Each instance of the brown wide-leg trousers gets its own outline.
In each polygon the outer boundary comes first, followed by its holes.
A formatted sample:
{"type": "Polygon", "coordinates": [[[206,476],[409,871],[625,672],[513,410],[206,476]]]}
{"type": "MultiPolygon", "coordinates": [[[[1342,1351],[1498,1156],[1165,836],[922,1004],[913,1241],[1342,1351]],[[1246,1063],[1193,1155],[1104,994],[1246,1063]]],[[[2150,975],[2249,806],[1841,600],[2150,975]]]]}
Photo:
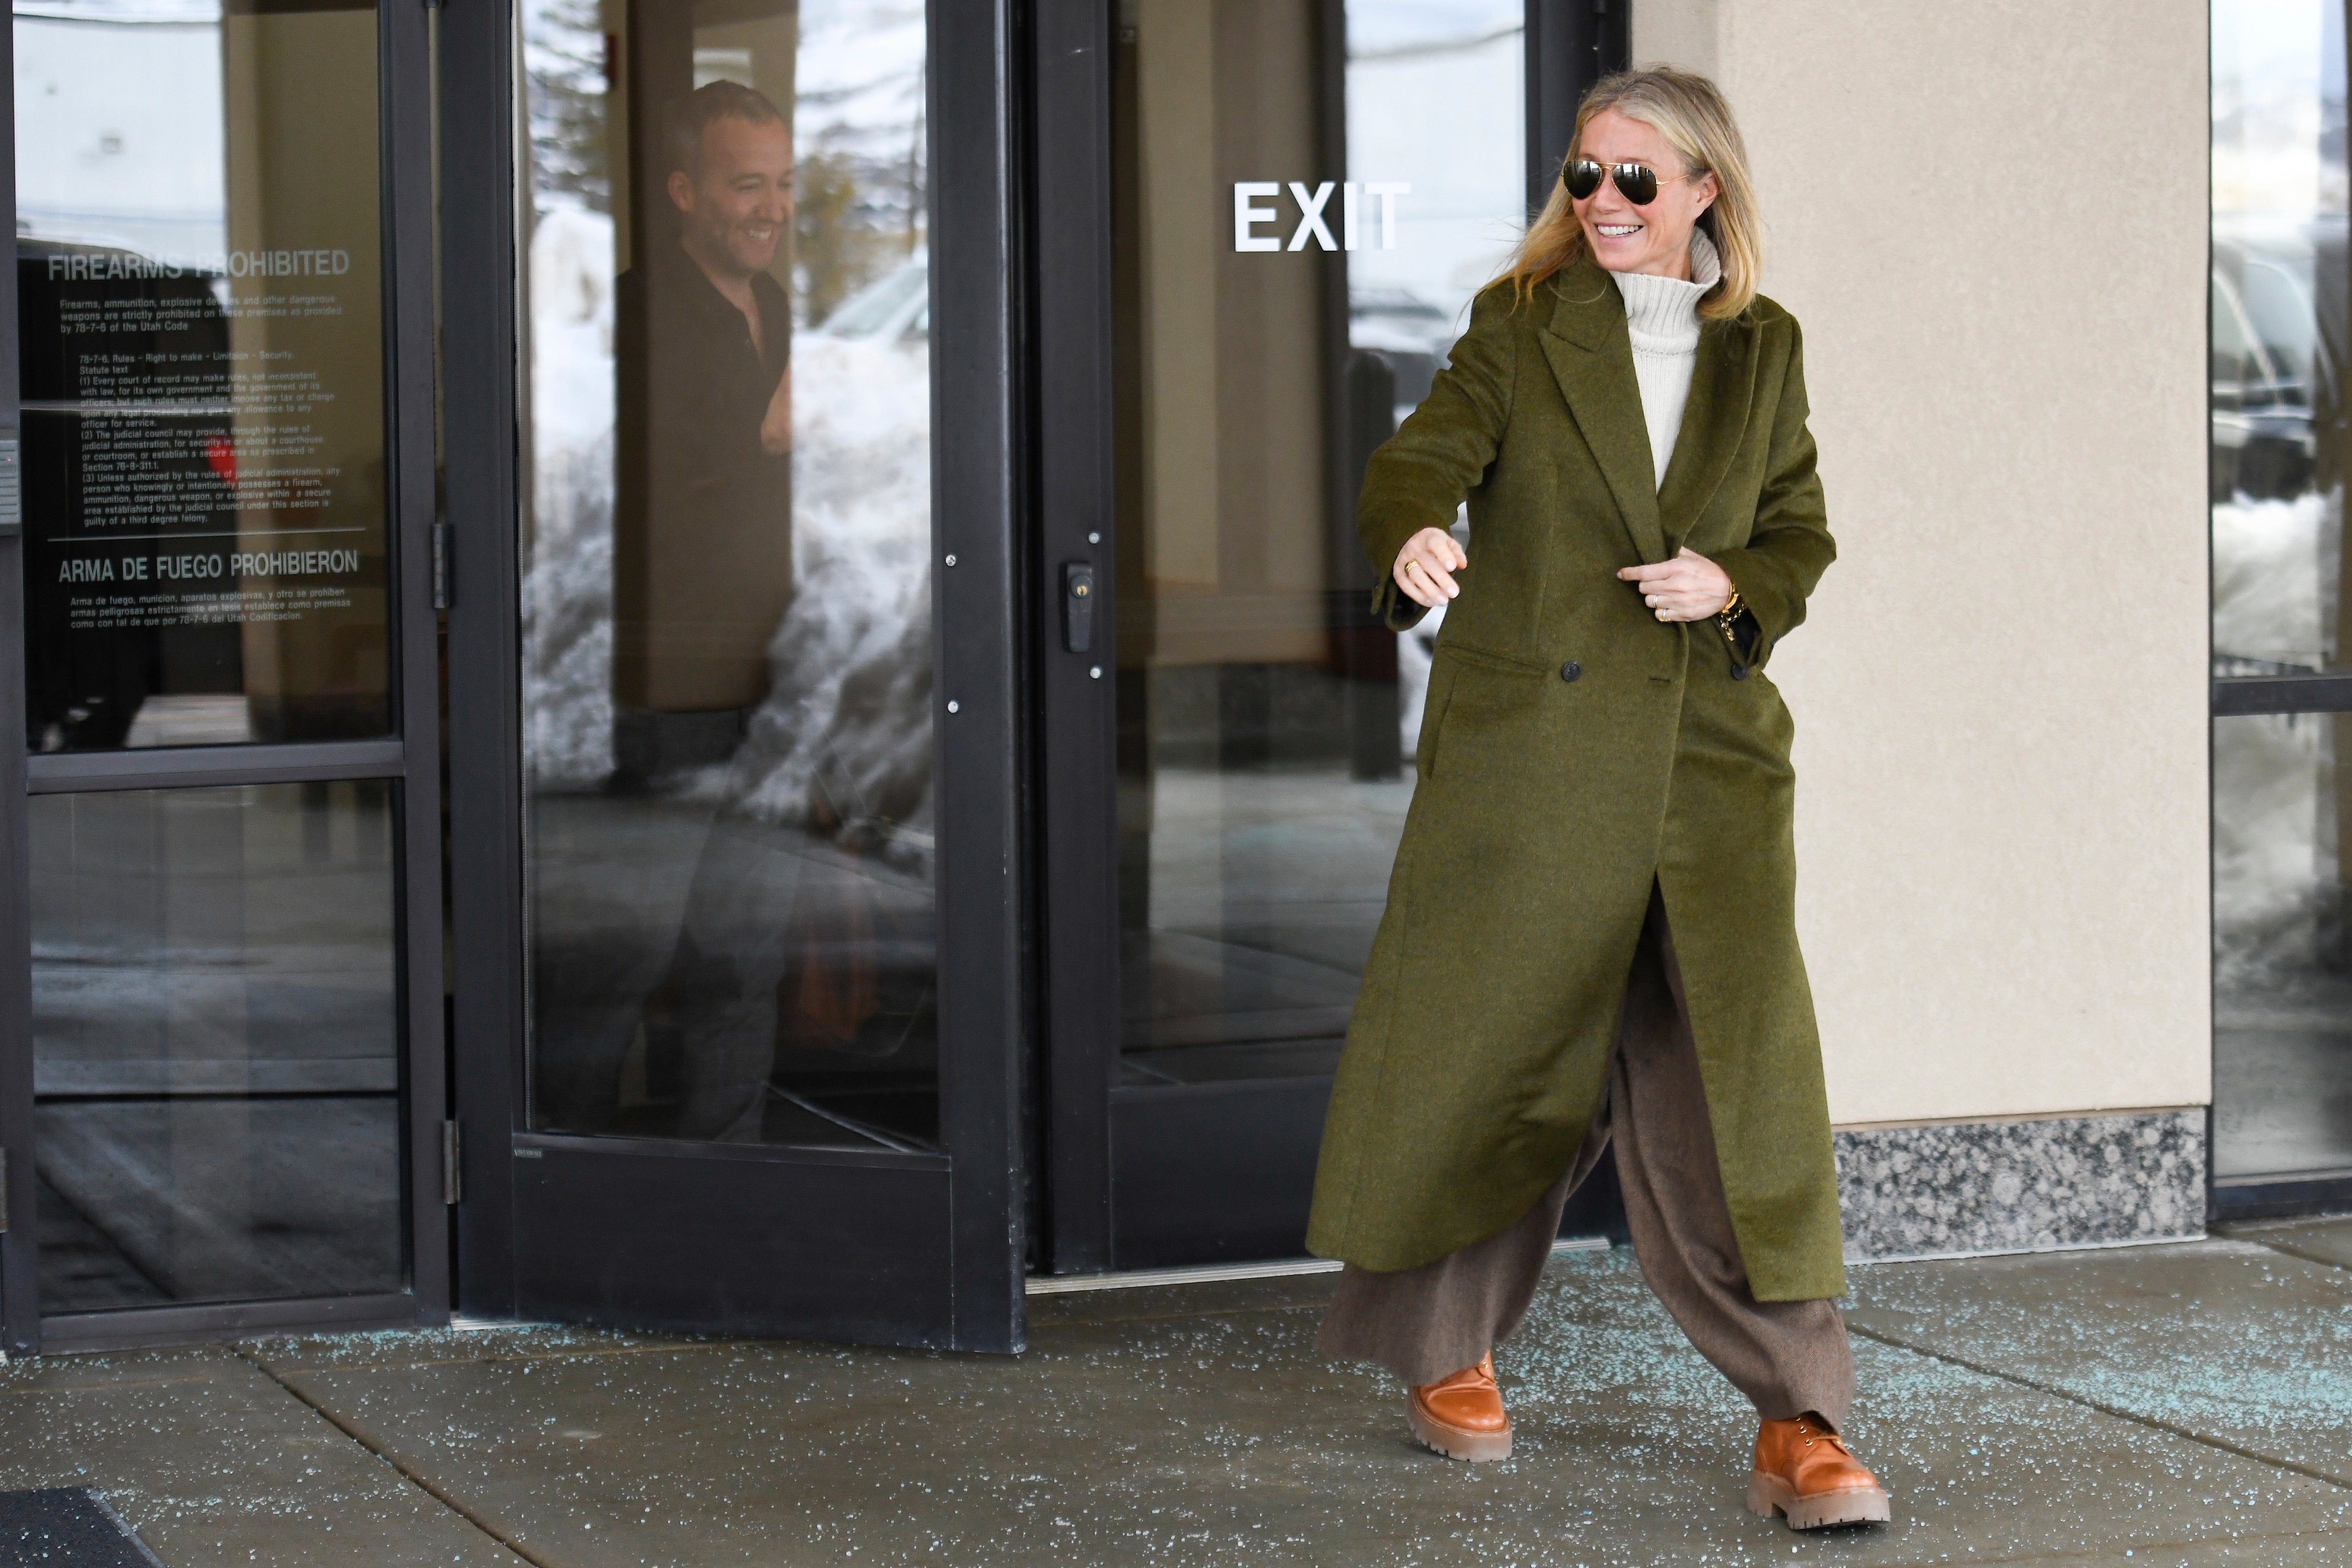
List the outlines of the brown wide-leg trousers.
{"type": "Polygon", "coordinates": [[[1433,1263],[1386,1274],[1347,1265],[1320,1330],[1318,1347],[1331,1356],[1378,1362],[1412,1385],[1433,1382],[1476,1363],[1516,1327],[1529,1304],[1554,1241],[1564,1204],[1613,1140],[1629,1228],[1644,1278],[1692,1343],[1770,1420],[1813,1413],[1835,1428],[1843,1425],[1855,1384],[1843,1320],[1829,1300],[1758,1303],[1752,1297],[1724,1194],[1688,1014],[1662,898],[1654,887],[1629,979],[1603,1095],[1587,1140],[1572,1164],[1520,1221],[1433,1263]]]}

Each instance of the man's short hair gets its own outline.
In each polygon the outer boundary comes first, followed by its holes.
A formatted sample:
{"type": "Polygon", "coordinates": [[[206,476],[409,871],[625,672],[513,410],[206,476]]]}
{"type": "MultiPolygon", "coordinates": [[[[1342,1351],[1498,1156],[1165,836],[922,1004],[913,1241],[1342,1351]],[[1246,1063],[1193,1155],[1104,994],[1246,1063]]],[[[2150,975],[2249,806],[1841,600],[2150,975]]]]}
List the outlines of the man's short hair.
{"type": "Polygon", "coordinates": [[[712,124],[730,117],[758,125],[784,123],[784,118],[773,103],[760,92],[722,78],[704,85],[673,104],[666,122],[664,139],[667,172],[685,172],[691,179],[699,177],[705,132],[712,124]]]}

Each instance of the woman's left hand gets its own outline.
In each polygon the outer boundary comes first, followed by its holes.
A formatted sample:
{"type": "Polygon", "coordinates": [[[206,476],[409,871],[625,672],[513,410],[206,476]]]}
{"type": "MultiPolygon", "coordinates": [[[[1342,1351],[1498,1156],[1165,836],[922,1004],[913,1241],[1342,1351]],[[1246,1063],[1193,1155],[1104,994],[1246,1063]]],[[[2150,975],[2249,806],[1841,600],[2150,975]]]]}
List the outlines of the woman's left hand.
{"type": "Polygon", "coordinates": [[[1620,580],[1633,584],[1660,621],[1674,622],[1699,621],[1717,614],[1729,600],[1734,587],[1727,573],[1708,559],[1685,547],[1669,562],[1622,569],[1616,574],[1620,580]]]}

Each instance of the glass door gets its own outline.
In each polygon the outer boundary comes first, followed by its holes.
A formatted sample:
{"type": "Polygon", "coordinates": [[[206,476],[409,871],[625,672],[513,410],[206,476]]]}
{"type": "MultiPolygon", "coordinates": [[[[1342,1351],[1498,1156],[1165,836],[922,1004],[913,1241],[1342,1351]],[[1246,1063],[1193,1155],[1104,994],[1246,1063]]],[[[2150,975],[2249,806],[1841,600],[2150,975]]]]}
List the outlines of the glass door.
{"type": "MultiPolygon", "coordinates": [[[[1047,237],[1046,419],[1045,700],[1049,879],[1053,942],[1055,1268],[1157,1267],[1298,1255],[1325,1107],[1414,784],[1412,763],[1438,615],[1398,636],[1370,614],[1372,578],[1353,521],[1365,461],[1420,402],[1565,150],[1565,115],[1604,53],[1559,31],[1565,8],[1505,0],[1122,0],[1110,45],[1108,155],[1099,170],[1108,257],[1047,237]],[[1087,288],[1108,353],[1089,367],[1076,353],[1087,288]],[[1077,399],[1092,397],[1110,416],[1090,427],[1077,399]]],[[[1607,1177],[1569,1221],[1583,1230],[1608,1224],[1607,1177]]],[[[1051,153],[1041,189],[1071,189],[1087,174],[1051,153]]]]}
{"type": "Polygon", "coordinates": [[[15,343],[1,450],[0,609],[14,622],[0,681],[18,717],[5,774],[26,792],[6,859],[26,879],[5,922],[29,950],[28,991],[6,986],[7,1342],[58,1349],[289,1324],[410,1322],[446,1311],[437,688],[428,542],[433,516],[428,17],[358,0],[43,0],[14,13],[15,343]]]}
{"type": "Polygon", "coordinates": [[[511,821],[511,858],[460,868],[460,926],[482,910],[503,939],[481,956],[515,966],[506,1016],[459,1015],[460,1061],[510,1063],[502,1108],[480,1099],[483,1228],[505,1238],[466,1279],[467,1300],[534,1316],[934,1343],[1006,1344],[1017,1332],[1012,1026],[1013,913],[998,874],[1011,782],[1005,318],[990,195],[1003,189],[988,19],[939,17],[900,0],[521,0],[509,97],[520,133],[509,198],[519,309],[510,321],[513,488],[459,497],[452,686],[510,690],[510,714],[452,711],[481,795],[461,786],[459,837],[478,811],[511,821]]]}

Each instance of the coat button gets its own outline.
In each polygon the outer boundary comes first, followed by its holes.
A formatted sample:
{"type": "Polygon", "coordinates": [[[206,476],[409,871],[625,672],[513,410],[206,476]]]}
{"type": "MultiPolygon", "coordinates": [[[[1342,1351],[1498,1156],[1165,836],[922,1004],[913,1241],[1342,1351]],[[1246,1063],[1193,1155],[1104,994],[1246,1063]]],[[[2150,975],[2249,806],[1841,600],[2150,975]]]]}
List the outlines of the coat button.
{"type": "Polygon", "coordinates": [[[1559,673],[1563,681],[1572,683],[1580,679],[1581,672],[1580,663],[1571,660],[1562,665],[1559,673]]]}

